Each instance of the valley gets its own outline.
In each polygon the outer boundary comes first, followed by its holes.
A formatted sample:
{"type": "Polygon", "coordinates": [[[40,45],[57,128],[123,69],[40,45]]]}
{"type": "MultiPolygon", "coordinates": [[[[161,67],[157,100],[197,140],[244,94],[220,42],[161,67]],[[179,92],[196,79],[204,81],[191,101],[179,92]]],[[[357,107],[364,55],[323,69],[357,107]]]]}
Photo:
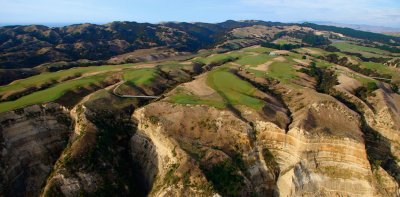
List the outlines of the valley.
{"type": "MultiPolygon", "coordinates": [[[[172,23],[162,25],[117,23],[96,27],[86,24],[55,29],[33,26],[15,27],[27,37],[33,36],[26,32],[40,29],[50,36],[60,38],[58,45],[64,42],[60,32],[81,31],[77,43],[86,42],[85,33],[88,27],[92,31],[114,31],[112,35],[132,39],[118,34],[124,25],[133,30],[152,27],[150,39],[135,40],[130,49],[104,55],[100,52],[87,61],[87,55],[93,51],[85,47],[80,55],[64,51],[69,57],[57,56],[51,62],[45,61],[30,65],[13,60],[12,44],[1,44],[9,49],[3,56],[12,57],[0,62],[1,66],[20,65],[2,69],[0,73],[33,71],[28,75],[14,75],[0,87],[0,195],[9,196],[398,196],[400,179],[400,88],[399,40],[385,35],[306,24],[286,24],[257,21],[228,21],[220,24],[172,23]]],[[[1,29],[0,33],[12,32],[9,27],[1,29]]],[[[60,47],[49,46],[48,50],[52,53],[60,47]]],[[[26,44],[37,47],[37,36],[34,41],[26,44]]],[[[98,35],[104,40],[108,33],[98,35]]]]}

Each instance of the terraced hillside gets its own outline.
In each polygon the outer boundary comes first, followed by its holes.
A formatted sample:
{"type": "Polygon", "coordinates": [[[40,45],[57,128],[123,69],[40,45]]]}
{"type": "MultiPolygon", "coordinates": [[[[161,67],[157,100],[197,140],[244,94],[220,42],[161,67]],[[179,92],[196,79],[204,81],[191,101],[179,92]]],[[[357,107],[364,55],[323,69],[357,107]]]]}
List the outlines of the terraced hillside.
{"type": "MultiPolygon", "coordinates": [[[[264,25],[260,22],[254,25],[227,22],[222,27],[234,29],[219,44],[209,49],[190,53],[176,53],[164,56],[159,53],[168,49],[153,48],[111,58],[113,64],[61,66],[57,71],[37,68],[34,76],[19,79],[0,87],[0,196],[272,196],[400,196],[400,137],[400,67],[395,62],[400,54],[356,38],[331,31],[296,25],[264,25]],[[123,61],[130,58],[135,58],[134,64],[123,61]]],[[[195,24],[206,29],[207,24],[195,24]]],[[[178,29],[183,26],[169,24],[178,29]]]]}

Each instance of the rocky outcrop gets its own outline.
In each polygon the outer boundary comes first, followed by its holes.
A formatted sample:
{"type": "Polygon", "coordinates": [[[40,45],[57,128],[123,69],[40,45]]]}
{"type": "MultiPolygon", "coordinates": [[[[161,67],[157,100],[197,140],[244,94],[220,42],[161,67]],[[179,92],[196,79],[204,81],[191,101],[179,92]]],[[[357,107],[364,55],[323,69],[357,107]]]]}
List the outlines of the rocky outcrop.
{"type": "Polygon", "coordinates": [[[45,182],[46,178],[52,170],[54,164],[67,144],[72,125],[72,121],[67,110],[57,104],[51,103],[42,105],[36,105],[0,114],[0,140],[1,144],[0,159],[0,181],[1,187],[0,195],[9,196],[37,196],[45,182]]]}
{"type": "MultiPolygon", "coordinates": [[[[147,109],[140,109],[134,112],[134,117],[138,122],[138,131],[131,139],[131,153],[133,158],[137,165],[144,175],[150,196],[211,196],[215,193],[210,185],[201,169],[201,166],[195,158],[191,157],[189,152],[185,151],[176,138],[172,137],[174,130],[169,130],[171,127],[167,127],[163,124],[171,120],[150,116],[149,116],[147,109]]],[[[188,149],[192,145],[188,145],[188,149]]]]}
{"type": "MultiPolygon", "coordinates": [[[[375,194],[374,186],[371,181],[372,175],[361,133],[358,127],[358,118],[356,114],[352,113],[343,105],[317,104],[304,109],[306,111],[319,109],[320,112],[326,109],[334,108],[339,111],[348,110],[350,116],[345,118],[353,118],[354,126],[337,135],[328,132],[311,133],[317,127],[307,128],[299,123],[293,123],[288,132],[276,125],[264,119],[251,109],[241,107],[243,114],[248,113],[247,118],[251,120],[252,124],[244,122],[229,111],[222,111],[206,106],[185,106],[159,102],[148,106],[134,113],[139,122],[140,133],[131,139],[134,158],[140,158],[141,164],[153,185],[151,194],[155,196],[163,196],[165,191],[174,191],[174,195],[187,195],[183,181],[185,172],[178,166],[185,166],[189,165],[196,173],[198,168],[201,179],[206,179],[215,191],[223,195],[228,195],[226,185],[217,182],[215,178],[208,173],[219,166],[221,162],[230,161],[237,172],[233,173],[228,173],[232,178],[237,176],[240,184],[234,195],[245,196],[255,193],[264,195],[297,196],[302,195],[311,196],[315,194],[328,196],[337,195],[370,196],[375,194]],[[176,177],[176,188],[168,184],[170,174],[169,167],[175,164],[179,167],[171,173],[176,177]]],[[[189,180],[199,178],[188,172],[189,180]]],[[[190,181],[186,188],[193,185],[190,181]]],[[[230,169],[224,165],[224,170],[230,169]]]]}
{"type": "MultiPolygon", "coordinates": [[[[365,115],[329,95],[319,93],[310,88],[294,88],[288,85],[280,84],[265,80],[265,84],[246,79],[264,93],[256,93],[267,103],[263,110],[257,110],[245,106],[237,105],[222,109],[218,109],[205,105],[183,105],[170,103],[168,96],[175,95],[173,90],[164,100],[153,103],[135,112],[134,116],[138,122],[138,133],[131,138],[132,155],[148,176],[146,180],[152,196],[163,196],[166,191],[171,191],[173,195],[184,196],[189,194],[197,196],[201,193],[188,193],[188,191],[196,191],[190,181],[202,180],[205,185],[209,185],[210,191],[223,195],[246,196],[254,194],[288,196],[393,196],[398,194],[398,185],[393,177],[393,171],[387,171],[388,167],[383,165],[375,170],[371,158],[369,135],[365,130],[365,117],[373,117],[376,110],[370,108],[370,103],[366,104],[355,96],[354,100],[365,110],[365,115]],[[182,170],[181,166],[191,166],[198,176],[182,170]],[[234,190],[228,186],[233,184],[234,190]],[[175,184],[170,184],[171,178],[175,184]],[[234,182],[222,181],[228,179],[234,182]]],[[[221,100],[216,92],[206,85],[202,76],[192,82],[179,86],[175,91],[188,92],[199,97],[221,100]]],[[[378,115],[382,126],[393,129],[387,132],[396,134],[397,110],[385,112],[388,116],[378,115]]],[[[397,105],[397,96],[377,93],[377,97],[381,96],[387,105],[397,105]]],[[[377,106],[384,111],[385,107],[377,106]]]]}
{"type": "Polygon", "coordinates": [[[129,140],[135,132],[136,128],[130,118],[135,102],[126,102],[125,105],[121,104],[116,96],[104,90],[92,94],[86,97],[76,106],[71,110],[71,114],[74,118],[75,122],[74,134],[70,139],[68,145],[64,150],[59,159],[56,163],[53,171],[48,178],[43,190],[40,196],[77,196],[81,195],[88,196],[115,196],[117,193],[123,196],[144,196],[145,192],[141,184],[142,178],[136,172],[130,154],[129,140]]]}

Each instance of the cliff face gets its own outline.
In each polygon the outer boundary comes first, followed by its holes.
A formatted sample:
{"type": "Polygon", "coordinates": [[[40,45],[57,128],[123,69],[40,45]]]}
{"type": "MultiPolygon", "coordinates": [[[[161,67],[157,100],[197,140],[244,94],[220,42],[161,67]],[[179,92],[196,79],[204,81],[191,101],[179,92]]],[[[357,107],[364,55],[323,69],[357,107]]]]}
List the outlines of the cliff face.
{"type": "MultiPolygon", "coordinates": [[[[398,95],[392,93],[383,86],[375,92],[375,96],[369,97],[367,102],[356,97],[349,92],[343,91],[348,97],[339,98],[342,102],[327,94],[321,94],[310,88],[296,88],[283,84],[268,84],[257,81],[258,84],[272,89],[257,94],[262,96],[269,104],[261,111],[239,105],[224,109],[220,109],[207,105],[185,105],[171,103],[169,98],[153,103],[135,111],[134,117],[138,122],[138,131],[131,139],[132,155],[147,176],[146,182],[152,196],[163,196],[171,194],[177,196],[200,196],[206,194],[211,195],[217,193],[223,196],[247,196],[255,194],[266,196],[393,196],[399,195],[397,153],[398,113],[398,95]],[[353,107],[352,102],[360,106],[361,111],[353,107]]],[[[181,85],[175,91],[181,92],[188,91],[193,95],[205,98],[216,98],[216,92],[206,86],[203,77],[199,77],[195,81],[181,85]]],[[[175,95],[173,90],[169,95],[175,95]]]]}
{"type": "MultiPolygon", "coordinates": [[[[189,191],[198,191],[197,196],[206,191],[191,188],[197,179],[214,186],[210,189],[223,195],[234,195],[247,196],[255,193],[263,195],[295,196],[334,195],[373,196],[375,192],[369,164],[360,131],[357,126],[358,120],[357,115],[350,113],[348,118],[353,118],[355,127],[343,131],[356,135],[357,139],[327,133],[319,135],[311,134],[312,129],[299,125],[292,125],[287,132],[275,124],[258,115],[250,109],[242,108],[243,112],[250,121],[246,123],[229,111],[220,111],[211,107],[203,106],[178,106],[162,102],[147,106],[143,109],[135,112],[135,116],[139,121],[140,134],[137,134],[131,139],[134,157],[140,157],[141,164],[150,176],[149,182],[153,184],[152,195],[157,196],[163,196],[162,192],[171,191],[175,195],[187,196],[189,191]],[[239,180],[235,184],[236,191],[229,188],[230,180],[221,180],[217,173],[228,174],[226,178],[239,180]],[[213,171],[219,167],[225,166],[219,170],[229,170],[228,163],[234,170],[230,172],[219,172],[213,171]],[[175,187],[169,184],[170,175],[178,183],[175,187]],[[149,157],[154,159],[149,163],[149,157]]],[[[346,110],[345,106],[337,106],[333,104],[318,104],[305,110],[346,110]]]]}
{"type": "Polygon", "coordinates": [[[136,184],[136,177],[132,160],[129,154],[129,141],[130,137],[135,131],[135,126],[130,121],[130,114],[132,109],[126,111],[114,108],[111,100],[103,101],[107,98],[101,98],[102,102],[106,102],[110,105],[105,106],[107,109],[99,109],[98,105],[103,106],[96,99],[93,101],[87,101],[88,96],[82,102],[72,109],[71,113],[75,120],[75,125],[74,134],[55,165],[52,173],[48,178],[43,190],[40,196],[71,196],[88,195],[115,196],[119,191],[123,196],[136,195],[143,196],[143,190],[139,184],[136,184]]]}
{"type": "Polygon", "coordinates": [[[16,196],[37,196],[42,188],[42,186],[52,169],[54,164],[67,144],[72,124],[71,119],[67,110],[57,104],[50,103],[42,105],[36,105],[17,110],[0,114],[0,120],[1,124],[0,129],[0,137],[1,147],[0,163],[1,189],[0,194],[16,196]]]}
{"type": "MultiPolygon", "coordinates": [[[[137,65],[138,76],[124,82],[113,80],[103,89],[93,88],[82,96],[82,88],[55,101],[66,107],[53,103],[31,106],[0,114],[0,196],[400,196],[399,184],[400,180],[400,97],[388,83],[376,81],[376,88],[350,77],[353,71],[348,69],[337,78],[334,70],[344,69],[338,65],[327,68],[306,65],[312,62],[297,53],[281,50],[282,55],[278,57],[268,55],[270,48],[250,47],[244,52],[237,51],[196,57],[178,64],[174,61],[137,65]],[[272,60],[257,66],[246,65],[240,61],[247,57],[254,61],[261,57],[272,60]],[[152,101],[120,95],[162,95],[152,101]],[[277,70],[286,67],[288,74],[277,70]],[[209,62],[208,58],[217,60],[209,62]]],[[[116,79],[134,70],[124,69],[113,74],[116,79]]],[[[255,36],[252,31],[244,31],[249,36],[255,36]]]]}
{"type": "Polygon", "coordinates": [[[365,100],[359,99],[346,90],[341,90],[348,106],[331,96],[319,93],[309,88],[293,88],[283,84],[274,84],[257,93],[268,103],[261,111],[242,105],[237,105],[222,109],[206,105],[187,105],[171,103],[169,98],[175,91],[189,88],[194,95],[215,95],[215,91],[206,85],[205,77],[199,77],[192,82],[186,83],[173,90],[165,99],[134,109],[144,104],[130,101],[123,104],[114,105],[119,99],[99,91],[100,96],[92,95],[93,99],[86,98],[69,112],[57,104],[37,105],[1,114],[1,160],[2,194],[6,196],[41,196],[112,195],[123,190],[123,195],[178,196],[249,196],[253,195],[268,196],[395,196],[399,194],[398,180],[399,170],[398,163],[399,97],[383,85],[365,100]],[[351,109],[349,103],[353,103],[357,108],[351,109]]]}

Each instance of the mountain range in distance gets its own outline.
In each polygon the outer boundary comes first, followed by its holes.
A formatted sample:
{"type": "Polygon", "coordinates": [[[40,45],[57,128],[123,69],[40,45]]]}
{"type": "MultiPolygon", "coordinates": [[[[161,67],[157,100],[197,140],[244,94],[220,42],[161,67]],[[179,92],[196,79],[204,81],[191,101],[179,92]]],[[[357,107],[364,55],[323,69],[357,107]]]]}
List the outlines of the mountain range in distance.
{"type": "Polygon", "coordinates": [[[351,28],[356,30],[367,31],[377,33],[382,33],[390,35],[399,36],[400,36],[400,28],[391,27],[379,26],[370,25],[360,24],[350,24],[334,22],[326,21],[311,21],[311,23],[316,23],[314,24],[333,26],[340,27],[351,28]]]}
{"type": "MultiPolygon", "coordinates": [[[[392,27],[380,26],[361,24],[350,24],[337,22],[325,21],[302,21],[298,23],[308,22],[313,23],[320,25],[324,25],[340,27],[351,28],[356,30],[367,31],[377,33],[382,33],[391,35],[400,36],[400,27],[392,27]]],[[[64,22],[62,23],[38,23],[37,24],[42,25],[44,25],[50,27],[61,27],[76,24],[83,24],[79,22],[64,22]]],[[[31,25],[36,23],[21,23],[17,24],[5,23],[0,23],[0,27],[6,26],[23,25],[31,25]]],[[[167,22],[159,22],[162,23],[169,23],[174,21],[169,21],[167,22]]],[[[96,24],[106,24],[105,22],[103,23],[93,23],[96,24]]]]}
{"type": "Polygon", "coordinates": [[[291,196],[400,196],[400,37],[339,27],[306,23],[285,23],[250,20],[246,21],[229,20],[219,23],[162,22],[157,24],[119,21],[101,25],[88,23],[58,27],[36,25],[0,27],[0,196],[148,196],[152,197],[175,196],[291,196]]]}

